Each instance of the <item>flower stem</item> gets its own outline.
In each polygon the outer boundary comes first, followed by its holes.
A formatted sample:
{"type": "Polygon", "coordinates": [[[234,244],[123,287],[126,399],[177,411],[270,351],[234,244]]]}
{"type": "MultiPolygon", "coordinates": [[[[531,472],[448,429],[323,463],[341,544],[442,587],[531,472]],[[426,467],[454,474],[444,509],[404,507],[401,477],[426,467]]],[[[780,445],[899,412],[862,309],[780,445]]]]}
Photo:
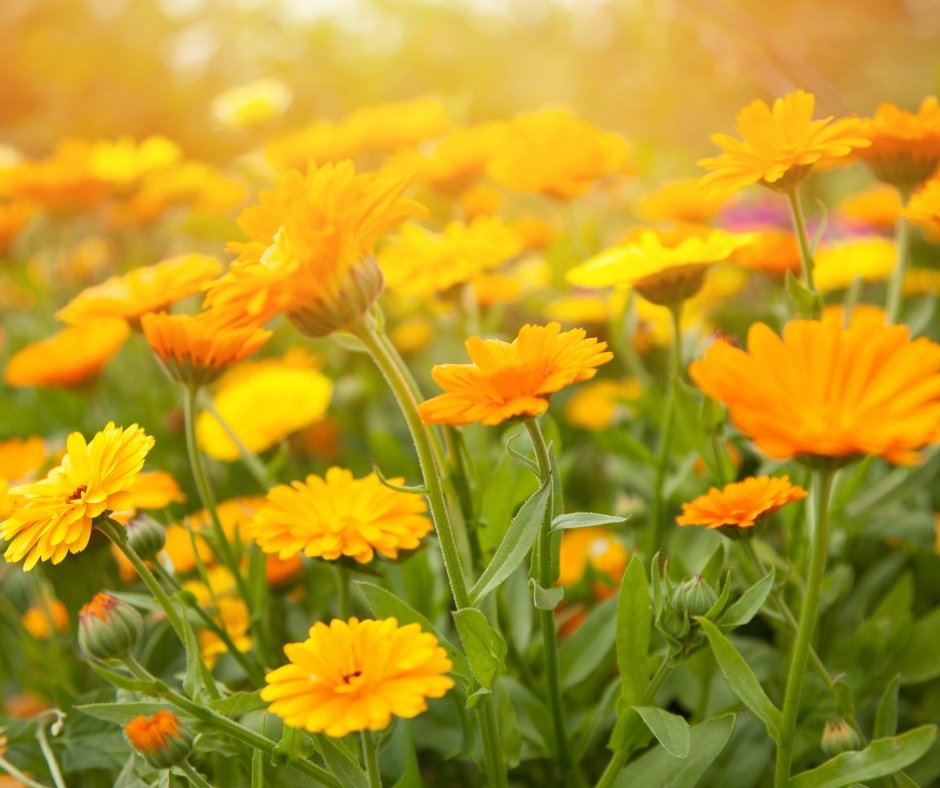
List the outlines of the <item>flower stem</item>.
{"type": "Polygon", "coordinates": [[[898,322],[903,304],[903,287],[909,254],[911,232],[909,223],[902,212],[907,202],[908,192],[900,191],[902,210],[897,222],[895,231],[897,252],[897,261],[888,284],[886,303],[887,324],[894,324],[898,322]]]}
{"type": "Polygon", "coordinates": [[[267,468],[257,455],[245,445],[227,422],[223,419],[210,398],[205,399],[205,408],[216,420],[238,450],[242,461],[246,468],[262,489],[266,491],[274,486],[275,482],[267,468]]]}
{"type": "Polygon", "coordinates": [[[786,195],[790,209],[791,217],[798,240],[800,252],[804,283],[809,290],[815,291],[814,275],[814,260],[812,250],[810,246],[798,184],[786,191],[786,195]]]}
{"type": "Polygon", "coordinates": [[[185,775],[192,785],[198,788],[211,788],[210,784],[196,771],[188,761],[185,760],[178,764],[177,763],[177,768],[185,775]]]}
{"type": "MultiPolygon", "coordinates": [[[[556,750],[555,755],[563,777],[571,767],[571,757],[566,730],[562,694],[555,615],[553,610],[538,610],[543,643],[548,698],[552,716],[556,750]]],[[[555,583],[552,568],[552,538],[551,525],[553,518],[553,496],[550,492],[545,515],[537,540],[537,574],[539,584],[546,589],[553,587],[555,583]]],[[[534,448],[541,484],[552,485],[552,470],[549,452],[537,420],[528,416],[523,422],[534,448]]]]}
{"type": "MultiPolygon", "coordinates": [[[[54,784],[56,788],[66,788],[66,784],[61,772],[59,765],[50,745],[46,733],[47,715],[42,715],[37,721],[36,737],[44,759],[49,769],[54,784]]],[[[56,716],[57,721],[61,721],[65,716],[60,710],[51,710],[56,716]]]]}
{"type": "Polygon", "coordinates": [[[0,756],[0,769],[29,788],[47,788],[47,786],[33,780],[21,772],[14,766],[0,756]]]}
{"type": "Polygon", "coordinates": [[[338,611],[338,617],[344,620],[348,619],[350,615],[350,600],[349,571],[341,565],[337,564],[335,567],[337,589],[338,611]]]}
{"type": "Polygon", "coordinates": [[[800,612],[796,639],[793,649],[787,678],[782,719],[777,746],[774,788],[786,788],[789,781],[796,724],[806,666],[815,627],[828,550],[828,504],[832,485],[833,473],[832,469],[814,470],[815,513],[811,524],[812,531],[808,560],[809,564],[804,597],[800,612]]]}
{"type": "Polygon", "coordinates": [[[381,788],[381,777],[378,760],[378,755],[373,732],[368,730],[362,730],[361,737],[364,764],[370,788],[381,788]]]}

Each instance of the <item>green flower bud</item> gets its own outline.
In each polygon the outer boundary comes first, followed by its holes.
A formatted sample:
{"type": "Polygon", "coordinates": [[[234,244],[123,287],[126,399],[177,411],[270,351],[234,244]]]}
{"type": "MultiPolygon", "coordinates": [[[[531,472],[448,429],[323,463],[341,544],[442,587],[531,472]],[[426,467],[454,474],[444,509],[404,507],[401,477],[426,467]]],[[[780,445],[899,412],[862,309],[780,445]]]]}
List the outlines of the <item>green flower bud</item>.
{"type": "Polygon", "coordinates": [[[705,615],[718,599],[717,594],[705,581],[701,575],[696,575],[695,577],[684,580],[676,589],[673,596],[673,605],[678,615],[690,618],[705,615]]]}
{"type": "Polygon", "coordinates": [[[129,522],[126,528],[128,543],[137,554],[144,560],[153,559],[163,548],[165,544],[165,527],[147,515],[138,515],[129,522]]]}
{"type": "Polygon", "coordinates": [[[106,592],[101,592],[79,610],[79,646],[86,655],[102,659],[117,658],[129,653],[143,634],[143,621],[141,615],[132,607],[106,592]]]}
{"type": "Polygon", "coordinates": [[[843,752],[861,749],[862,741],[857,732],[843,718],[827,721],[824,729],[820,745],[823,752],[827,757],[833,757],[843,752]]]}
{"type": "Polygon", "coordinates": [[[173,712],[166,710],[159,710],[151,717],[140,715],[126,725],[124,729],[127,738],[131,744],[154,769],[167,769],[184,761],[193,749],[193,733],[173,712]]]}

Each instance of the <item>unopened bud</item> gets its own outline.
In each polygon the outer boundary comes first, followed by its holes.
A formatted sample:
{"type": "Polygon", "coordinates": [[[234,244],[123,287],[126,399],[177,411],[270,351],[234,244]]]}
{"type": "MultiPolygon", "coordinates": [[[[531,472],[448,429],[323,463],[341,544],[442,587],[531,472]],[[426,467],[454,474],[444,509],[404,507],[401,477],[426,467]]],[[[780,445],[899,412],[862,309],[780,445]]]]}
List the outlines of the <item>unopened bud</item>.
{"type": "Polygon", "coordinates": [[[824,729],[820,745],[823,752],[827,757],[833,757],[844,752],[858,750],[862,744],[860,736],[843,718],[827,721],[824,729]]]}
{"type": "Polygon", "coordinates": [[[117,658],[126,655],[139,640],[143,632],[143,621],[141,616],[134,608],[110,594],[102,592],[95,595],[92,600],[79,610],[79,646],[85,654],[101,659],[117,658]]]}
{"type": "Polygon", "coordinates": [[[164,548],[166,538],[164,526],[147,515],[138,515],[129,522],[126,528],[128,543],[137,554],[144,560],[153,559],[164,548]]]}
{"type": "Polygon", "coordinates": [[[694,577],[686,579],[676,588],[673,598],[673,604],[677,612],[691,618],[705,615],[717,601],[717,595],[700,574],[694,577]]]}
{"type": "Polygon", "coordinates": [[[193,733],[173,712],[166,710],[159,710],[151,717],[140,715],[126,725],[124,729],[127,738],[131,744],[154,769],[167,769],[184,761],[193,749],[193,733]]]}

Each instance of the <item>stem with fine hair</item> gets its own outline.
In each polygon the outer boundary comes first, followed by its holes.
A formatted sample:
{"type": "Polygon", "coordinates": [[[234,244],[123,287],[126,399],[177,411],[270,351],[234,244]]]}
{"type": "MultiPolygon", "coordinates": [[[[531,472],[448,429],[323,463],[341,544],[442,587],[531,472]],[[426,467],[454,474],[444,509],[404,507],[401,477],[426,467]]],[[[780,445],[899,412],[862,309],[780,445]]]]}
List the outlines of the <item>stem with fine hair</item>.
{"type": "Polygon", "coordinates": [[[886,303],[887,324],[898,323],[903,303],[903,287],[909,254],[911,231],[910,225],[903,212],[910,192],[900,189],[900,197],[902,209],[897,222],[895,231],[897,252],[897,261],[888,284],[886,303]]]}
{"type": "Polygon", "coordinates": [[[828,504],[832,485],[833,471],[827,468],[814,471],[815,509],[811,524],[812,531],[808,559],[809,563],[804,596],[799,617],[796,640],[793,647],[787,678],[781,722],[777,744],[774,788],[786,788],[789,782],[795,731],[806,667],[816,623],[828,548],[828,504]]]}
{"type": "Polygon", "coordinates": [[[373,732],[369,730],[362,730],[361,737],[364,764],[370,788],[381,788],[381,776],[379,768],[377,749],[373,732]]]}
{"type": "Polygon", "coordinates": [[[211,786],[205,778],[196,771],[188,761],[184,760],[181,763],[177,764],[177,768],[183,773],[193,786],[197,788],[211,788],[211,786]]]}
{"type": "MultiPolygon", "coordinates": [[[[565,723],[555,617],[553,610],[539,609],[539,616],[543,643],[548,700],[551,711],[557,752],[555,756],[564,776],[571,767],[571,758],[565,723]]],[[[552,571],[552,544],[553,496],[550,492],[543,522],[537,538],[537,563],[536,572],[539,584],[546,589],[553,587],[556,581],[552,571]]],[[[534,448],[541,484],[552,485],[552,469],[549,451],[538,423],[534,417],[526,417],[524,424],[534,448]]]]}
{"type": "Polygon", "coordinates": [[[785,192],[790,210],[792,220],[798,241],[800,253],[804,283],[809,290],[816,291],[814,279],[814,262],[813,253],[809,242],[799,189],[799,185],[795,185],[785,192]]]}

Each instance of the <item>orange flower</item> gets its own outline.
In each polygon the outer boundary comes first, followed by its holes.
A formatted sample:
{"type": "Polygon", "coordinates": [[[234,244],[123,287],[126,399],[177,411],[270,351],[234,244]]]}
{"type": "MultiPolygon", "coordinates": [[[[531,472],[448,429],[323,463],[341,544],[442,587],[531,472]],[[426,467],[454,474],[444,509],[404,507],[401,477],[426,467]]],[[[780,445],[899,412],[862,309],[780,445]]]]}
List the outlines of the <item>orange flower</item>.
{"type": "Polygon", "coordinates": [[[940,345],[922,337],[911,341],[907,327],[879,325],[867,320],[854,321],[844,329],[839,315],[829,315],[823,321],[793,320],[785,326],[782,339],[763,323],[750,326],[747,352],[720,340],[711,346],[703,359],[692,364],[688,371],[693,380],[706,394],[728,405],[731,422],[769,456],[775,458],[832,458],[848,460],[860,455],[877,455],[890,462],[906,464],[917,460],[917,449],[940,438],[940,345]]]}
{"type": "Polygon", "coordinates": [[[54,599],[47,605],[33,605],[22,615],[22,624],[29,634],[36,640],[46,640],[55,632],[65,632],[68,627],[68,613],[64,604],[60,600],[54,599]]]}
{"type": "Polygon", "coordinates": [[[584,329],[573,329],[562,333],[560,323],[554,322],[544,326],[526,324],[511,343],[472,337],[464,343],[473,364],[450,364],[434,366],[432,377],[447,392],[420,404],[420,413],[424,423],[461,425],[479,421],[491,427],[517,415],[536,416],[547,410],[549,396],[567,386],[594,377],[597,367],[614,358],[610,352],[604,352],[607,344],[586,336],[584,329]]]}
{"type": "Polygon", "coordinates": [[[684,179],[666,183],[653,193],[642,199],[637,206],[639,213],[649,221],[666,221],[698,224],[708,222],[722,209],[727,201],[727,197],[710,194],[702,188],[697,179],[684,179]]]}
{"type": "Polygon", "coordinates": [[[589,566],[607,580],[595,582],[593,590],[598,598],[607,598],[614,593],[613,589],[620,581],[626,568],[629,556],[625,547],[608,529],[601,527],[589,527],[565,530],[562,538],[559,557],[559,575],[556,585],[568,587],[576,584],[583,577],[589,566]]]}
{"type": "Polygon", "coordinates": [[[912,196],[904,213],[907,218],[936,237],[940,236],[940,178],[935,178],[926,183],[923,187],[912,196]]]}
{"type": "Polygon", "coordinates": [[[885,185],[879,185],[861,193],[842,200],[837,207],[840,213],[853,224],[866,229],[886,231],[893,231],[901,212],[901,204],[900,197],[896,189],[885,185]]]}
{"type": "Polygon", "coordinates": [[[229,328],[219,327],[207,312],[196,315],[170,315],[166,313],[145,314],[141,319],[141,328],[151,348],[164,364],[165,368],[173,379],[188,386],[202,386],[212,382],[229,366],[243,359],[255,351],[270,338],[272,332],[249,326],[242,328],[229,328]]]}
{"type": "Polygon", "coordinates": [[[833,122],[831,117],[813,121],[814,95],[799,90],[775,100],[772,107],[757,99],[740,111],[735,121],[740,140],[725,134],[714,134],[710,139],[724,151],[720,156],[699,160],[699,165],[712,172],[702,178],[701,184],[716,192],[729,194],[758,183],[780,191],[787,191],[806,178],[815,164],[847,156],[856,148],[867,147],[870,143],[861,132],[858,120],[844,119],[833,122]]]}
{"type": "Polygon", "coordinates": [[[863,119],[860,127],[861,135],[871,143],[868,147],[859,151],[854,155],[868,163],[876,177],[901,189],[908,190],[929,178],[936,170],[940,161],[940,106],[936,97],[931,96],[924,99],[916,113],[901,110],[894,104],[887,102],[880,105],[872,118],[863,119]]]}
{"type": "Polygon", "coordinates": [[[181,299],[204,291],[212,280],[221,271],[221,264],[214,258],[198,254],[189,254],[168,259],[153,265],[134,269],[124,275],[110,278],[103,283],[86,289],[73,299],[57,313],[57,317],[69,323],[77,324],[96,317],[119,317],[134,322],[146,313],[159,310],[181,299]]]}
{"type": "Polygon", "coordinates": [[[0,254],[10,249],[19,233],[28,223],[35,213],[35,208],[26,202],[11,202],[9,203],[0,203],[0,254]]]}
{"type": "Polygon", "coordinates": [[[147,761],[153,768],[166,769],[184,760],[191,750],[193,743],[193,735],[172,711],[159,710],[150,718],[140,715],[127,724],[124,729],[125,734],[132,745],[147,761]]]}
{"type": "Polygon", "coordinates": [[[801,258],[797,237],[791,232],[773,228],[769,228],[754,233],[756,239],[754,243],[736,250],[731,259],[748,269],[783,278],[788,270],[797,275],[801,269],[801,258]]]}
{"type": "Polygon", "coordinates": [[[5,382],[12,387],[49,387],[77,385],[97,376],[122,346],[130,333],[128,326],[123,320],[105,318],[74,326],[66,327],[49,338],[27,345],[10,358],[5,371],[5,382]]]}
{"type": "Polygon", "coordinates": [[[13,167],[8,173],[10,194],[15,197],[36,203],[52,211],[68,211],[92,208],[106,196],[109,187],[93,172],[93,146],[84,140],[68,139],[60,143],[52,157],[44,161],[24,161],[13,167]]]}
{"type": "Polygon", "coordinates": [[[412,719],[427,709],[426,698],[441,698],[454,683],[446,674],[453,665],[433,634],[422,632],[418,624],[400,626],[395,618],[362,621],[352,618],[347,622],[335,618],[328,626],[319,622],[312,627],[306,642],[287,644],[284,650],[290,663],[267,674],[261,697],[271,703],[268,711],[283,718],[287,726],[339,737],[355,731],[385,729],[391,722],[392,716],[412,719]]]}
{"type": "Polygon", "coordinates": [[[752,527],[786,504],[803,499],[808,495],[803,488],[790,484],[788,476],[779,477],[759,476],[726,485],[720,490],[714,486],[705,494],[692,501],[683,504],[682,513],[675,521],[680,525],[703,525],[709,528],[719,528],[725,526],[733,526],[741,528],[752,527]]]}

